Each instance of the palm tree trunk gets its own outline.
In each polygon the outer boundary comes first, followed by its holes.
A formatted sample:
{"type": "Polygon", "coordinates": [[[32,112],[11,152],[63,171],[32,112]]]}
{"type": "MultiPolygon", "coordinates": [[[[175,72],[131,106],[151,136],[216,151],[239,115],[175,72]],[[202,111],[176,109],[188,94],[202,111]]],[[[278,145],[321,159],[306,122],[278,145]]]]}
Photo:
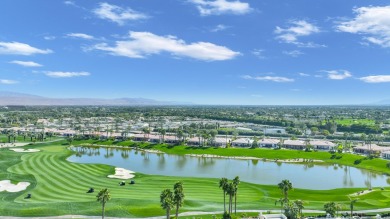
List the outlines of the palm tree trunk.
{"type": "Polygon", "coordinates": [[[353,206],[351,204],[351,211],[350,218],[352,218],[353,214],[353,206]]]}
{"type": "Polygon", "coordinates": [[[175,216],[176,214],[176,219],[178,219],[179,205],[177,202],[176,209],[176,213],[175,216]]]}
{"type": "Polygon", "coordinates": [[[233,195],[229,194],[229,214],[233,213],[232,212],[232,196],[233,195]]]}
{"type": "Polygon", "coordinates": [[[229,197],[228,210],[228,214],[230,214],[230,197],[231,197],[229,193],[229,197]]]}
{"type": "Polygon", "coordinates": [[[235,194],[235,199],[234,203],[235,207],[234,206],[235,211],[235,215],[236,214],[236,210],[237,198],[237,191],[235,194]]]}
{"type": "Polygon", "coordinates": [[[224,200],[224,212],[226,212],[226,195],[224,190],[223,194],[224,200]]]}
{"type": "Polygon", "coordinates": [[[102,207],[102,219],[104,219],[105,215],[105,205],[103,202],[102,207]]]}
{"type": "Polygon", "coordinates": [[[167,215],[167,219],[171,218],[170,217],[170,209],[168,207],[166,213],[167,213],[166,217],[167,215]]]}

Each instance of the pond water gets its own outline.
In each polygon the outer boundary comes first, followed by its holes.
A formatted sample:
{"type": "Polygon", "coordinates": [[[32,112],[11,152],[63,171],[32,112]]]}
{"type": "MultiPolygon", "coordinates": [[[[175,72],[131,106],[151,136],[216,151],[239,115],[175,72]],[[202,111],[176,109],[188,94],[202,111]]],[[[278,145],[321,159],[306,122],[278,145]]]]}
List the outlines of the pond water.
{"type": "Polygon", "coordinates": [[[172,176],[199,177],[204,178],[220,178],[225,177],[232,180],[236,175],[243,181],[259,184],[276,185],[284,179],[290,180],[295,188],[303,188],[321,190],[340,188],[364,188],[388,186],[388,177],[384,175],[374,173],[370,171],[346,166],[336,165],[323,165],[284,163],[266,162],[260,160],[248,160],[221,158],[213,158],[160,154],[152,153],[130,149],[83,147],[74,147],[70,148],[77,153],[68,158],[69,161],[80,163],[95,163],[106,164],[127,169],[146,174],[172,176]]]}

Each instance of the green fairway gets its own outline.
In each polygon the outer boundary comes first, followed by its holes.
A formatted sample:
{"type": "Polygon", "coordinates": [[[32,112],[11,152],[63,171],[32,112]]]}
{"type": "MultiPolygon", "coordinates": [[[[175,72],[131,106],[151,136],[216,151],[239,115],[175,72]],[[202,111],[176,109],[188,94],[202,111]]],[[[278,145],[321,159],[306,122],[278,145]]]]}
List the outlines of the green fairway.
{"type": "MultiPolygon", "coordinates": [[[[65,145],[57,145],[42,144],[28,147],[42,150],[36,153],[18,153],[4,149],[0,149],[0,180],[9,179],[14,182],[27,181],[32,183],[26,191],[14,193],[0,192],[0,215],[13,216],[37,216],[60,215],[99,215],[101,211],[101,206],[96,200],[96,194],[102,188],[107,188],[111,191],[112,200],[108,202],[106,210],[107,216],[128,217],[164,216],[164,211],[160,208],[159,195],[164,188],[172,188],[176,181],[183,181],[185,196],[185,201],[182,211],[223,211],[223,203],[222,190],[218,188],[219,179],[184,178],[148,175],[137,173],[135,178],[136,184],[132,185],[119,186],[120,179],[110,179],[105,176],[114,173],[114,167],[100,164],[79,164],[66,161],[71,152],[67,150],[65,145]],[[95,188],[95,193],[86,193],[90,187],[95,188]],[[24,199],[27,193],[32,193],[32,199],[24,199]]],[[[252,184],[241,182],[238,193],[238,209],[252,210],[267,209],[279,209],[275,204],[275,200],[279,199],[281,194],[277,187],[252,184]]],[[[349,200],[347,196],[362,189],[341,189],[322,191],[296,189],[291,191],[289,196],[291,200],[300,199],[305,200],[305,208],[322,210],[323,204],[328,201],[343,202],[346,206],[349,200]]],[[[355,206],[357,210],[390,206],[390,192],[387,187],[383,192],[377,188],[374,192],[361,196],[355,206]]]]}
{"type": "Polygon", "coordinates": [[[371,125],[375,125],[375,120],[369,119],[338,119],[334,121],[336,122],[336,123],[340,125],[341,125],[349,126],[354,124],[371,125]]]}

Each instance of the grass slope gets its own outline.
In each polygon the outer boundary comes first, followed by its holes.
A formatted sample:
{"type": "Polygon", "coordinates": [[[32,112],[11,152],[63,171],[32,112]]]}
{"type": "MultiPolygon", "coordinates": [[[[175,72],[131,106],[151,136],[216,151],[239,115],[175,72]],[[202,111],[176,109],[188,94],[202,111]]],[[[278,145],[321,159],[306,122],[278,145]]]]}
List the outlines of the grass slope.
{"type": "MultiPolygon", "coordinates": [[[[136,185],[119,186],[120,179],[110,179],[105,176],[114,173],[114,167],[100,164],[79,164],[66,161],[71,152],[62,145],[41,144],[33,147],[41,150],[41,152],[33,153],[18,153],[4,149],[0,149],[0,180],[9,179],[14,182],[27,181],[32,183],[28,190],[16,193],[0,192],[0,215],[11,216],[40,216],[73,214],[80,215],[100,215],[101,208],[95,197],[99,189],[108,187],[111,193],[112,200],[108,202],[106,211],[107,216],[126,217],[139,217],[164,215],[164,211],[160,209],[159,196],[162,190],[166,188],[171,188],[176,181],[183,181],[186,196],[183,211],[223,211],[223,201],[222,192],[218,187],[219,179],[185,178],[147,175],[136,173],[136,185]],[[91,187],[95,187],[95,193],[90,194],[85,192],[91,187]],[[24,199],[27,193],[32,193],[32,199],[24,199]]],[[[275,204],[275,200],[279,199],[281,195],[276,186],[265,186],[241,182],[238,193],[238,209],[279,209],[275,204]]],[[[300,199],[304,200],[306,209],[322,209],[325,202],[332,201],[343,202],[346,206],[349,200],[346,196],[360,189],[339,189],[324,191],[319,191],[296,189],[290,192],[291,200],[300,199]]],[[[376,191],[360,197],[359,202],[355,205],[358,210],[364,209],[385,207],[390,205],[390,190],[376,191]]]]}

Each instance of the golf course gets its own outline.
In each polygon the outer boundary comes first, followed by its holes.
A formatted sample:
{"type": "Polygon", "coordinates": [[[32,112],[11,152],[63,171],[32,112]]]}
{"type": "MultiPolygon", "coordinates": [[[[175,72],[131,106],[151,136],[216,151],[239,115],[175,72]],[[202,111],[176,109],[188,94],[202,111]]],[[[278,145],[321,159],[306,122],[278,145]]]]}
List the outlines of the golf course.
{"type": "MultiPolygon", "coordinates": [[[[181,212],[194,211],[223,211],[223,193],[219,186],[219,179],[207,178],[178,177],[150,175],[145,175],[141,173],[135,173],[135,184],[130,185],[128,179],[125,186],[120,186],[121,179],[113,179],[106,177],[115,172],[115,167],[101,164],[85,164],[73,163],[66,160],[73,153],[68,148],[68,144],[64,142],[44,143],[26,146],[23,148],[40,150],[32,153],[15,152],[7,148],[0,149],[0,180],[10,180],[15,184],[19,182],[29,182],[27,189],[19,192],[0,192],[0,215],[7,216],[29,216],[82,215],[101,215],[101,206],[96,200],[97,191],[103,188],[108,188],[112,198],[106,205],[106,215],[116,217],[138,217],[161,216],[166,212],[160,207],[159,196],[162,190],[172,187],[175,182],[182,181],[185,195],[185,200],[181,212]],[[87,193],[89,188],[95,188],[95,193],[87,193]],[[31,194],[31,198],[26,198],[27,194],[31,194]]],[[[240,182],[237,198],[237,209],[244,210],[264,210],[269,209],[276,210],[281,208],[274,202],[281,197],[281,193],[277,186],[252,184],[240,182]]],[[[291,200],[300,199],[304,201],[305,209],[323,210],[324,203],[332,201],[344,204],[343,211],[348,211],[349,196],[355,194],[365,188],[346,188],[330,190],[314,190],[294,189],[288,194],[291,200]]],[[[390,188],[373,188],[372,192],[360,195],[359,200],[355,205],[356,210],[384,208],[390,206],[390,188]]]]}

